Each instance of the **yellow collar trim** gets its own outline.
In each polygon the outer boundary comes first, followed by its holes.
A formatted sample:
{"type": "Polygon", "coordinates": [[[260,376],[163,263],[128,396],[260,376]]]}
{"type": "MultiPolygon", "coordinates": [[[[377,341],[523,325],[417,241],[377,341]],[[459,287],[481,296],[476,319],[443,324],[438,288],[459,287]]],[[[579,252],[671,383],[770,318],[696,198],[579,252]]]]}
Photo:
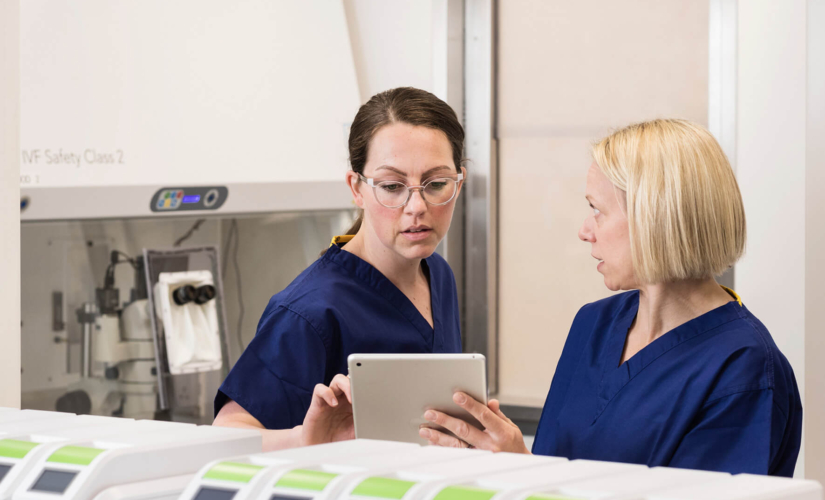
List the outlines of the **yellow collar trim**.
{"type": "Polygon", "coordinates": [[[735,298],[739,305],[743,306],[742,300],[741,299],[735,291],[727,287],[720,285],[726,292],[734,298],[735,298]]]}
{"type": "Polygon", "coordinates": [[[340,244],[345,244],[349,242],[354,236],[355,235],[339,235],[332,238],[330,246],[332,246],[340,244]]]}

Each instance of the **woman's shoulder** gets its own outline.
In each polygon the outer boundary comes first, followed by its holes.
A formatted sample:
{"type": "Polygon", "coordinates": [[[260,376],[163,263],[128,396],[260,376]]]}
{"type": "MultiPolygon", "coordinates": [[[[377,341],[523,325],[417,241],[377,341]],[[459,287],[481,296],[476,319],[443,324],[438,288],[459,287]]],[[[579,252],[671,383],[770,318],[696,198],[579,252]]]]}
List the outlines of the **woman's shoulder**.
{"type": "Polygon", "coordinates": [[[618,293],[590,303],[586,304],[580,308],[579,312],[585,311],[588,312],[617,312],[625,307],[629,302],[638,301],[638,291],[634,290],[625,292],[618,293]]]}
{"type": "Polygon", "coordinates": [[[310,328],[327,341],[336,335],[336,318],[349,307],[353,306],[351,301],[362,295],[359,285],[354,278],[322,256],[303,271],[283,290],[271,296],[259,322],[258,333],[283,330],[283,325],[287,324],[293,329],[310,328]]]}
{"type": "Polygon", "coordinates": [[[770,389],[779,394],[793,395],[798,392],[790,363],[777,346],[767,328],[745,307],[731,302],[729,306],[737,309],[738,317],[715,328],[702,343],[704,364],[715,369],[713,394],[708,399],[713,399],[739,392],[770,389]]]}
{"type": "Polygon", "coordinates": [[[447,262],[441,255],[434,251],[430,256],[425,258],[429,266],[434,266],[445,267],[449,268],[449,264],[447,262]]]}
{"type": "Polygon", "coordinates": [[[586,304],[579,309],[571,325],[566,344],[570,346],[572,350],[577,350],[589,343],[593,345],[605,341],[618,325],[625,321],[632,320],[631,316],[635,314],[638,302],[638,292],[630,291],[612,295],[597,301],[586,304]]]}
{"type": "Polygon", "coordinates": [[[614,322],[618,317],[635,312],[636,306],[638,302],[638,291],[629,291],[612,295],[597,301],[586,304],[580,308],[575,317],[573,324],[574,328],[606,322],[614,322]]]}
{"type": "Polygon", "coordinates": [[[340,302],[342,297],[341,290],[356,285],[354,277],[337,266],[325,256],[321,256],[303,271],[284,289],[271,297],[268,308],[282,307],[301,310],[311,307],[325,306],[335,302],[340,302]]]}
{"type": "Polygon", "coordinates": [[[454,274],[450,265],[440,254],[434,252],[434,253],[425,259],[426,262],[430,269],[436,273],[434,274],[448,281],[455,282],[454,274]]]}

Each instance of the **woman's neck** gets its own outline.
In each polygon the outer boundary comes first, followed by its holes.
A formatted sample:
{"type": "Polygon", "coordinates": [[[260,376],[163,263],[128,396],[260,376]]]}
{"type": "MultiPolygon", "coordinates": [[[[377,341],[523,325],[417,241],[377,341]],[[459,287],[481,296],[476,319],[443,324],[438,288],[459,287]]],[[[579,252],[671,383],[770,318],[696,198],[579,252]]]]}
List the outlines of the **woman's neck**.
{"type": "Polygon", "coordinates": [[[414,287],[420,278],[425,279],[421,265],[421,259],[407,259],[388,249],[373,235],[368,235],[366,228],[362,225],[358,232],[342,249],[357,256],[374,267],[402,291],[409,290],[414,287]]]}
{"type": "Polygon", "coordinates": [[[678,326],[721,306],[732,300],[732,297],[711,278],[700,280],[687,280],[670,283],[647,285],[639,287],[639,306],[637,315],[632,328],[634,334],[648,343],[652,341],[678,326]]]}

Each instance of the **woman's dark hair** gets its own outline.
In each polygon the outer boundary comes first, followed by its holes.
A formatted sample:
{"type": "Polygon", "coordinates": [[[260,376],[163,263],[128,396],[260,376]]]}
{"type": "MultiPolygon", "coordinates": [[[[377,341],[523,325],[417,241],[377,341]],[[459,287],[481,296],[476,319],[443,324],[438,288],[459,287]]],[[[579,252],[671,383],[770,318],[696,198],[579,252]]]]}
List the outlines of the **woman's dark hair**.
{"type": "MultiPolygon", "coordinates": [[[[376,94],[360,108],[351,125],[348,143],[350,165],[353,171],[362,175],[367,161],[370,143],[377,131],[388,124],[403,123],[415,126],[422,126],[443,132],[450,143],[456,170],[460,173],[464,143],[464,130],[454,111],[448,104],[429,92],[411,87],[400,87],[376,94]]],[[[360,214],[356,221],[346,234],[353,235],[359,231],[364,214],[360,214]]]]}

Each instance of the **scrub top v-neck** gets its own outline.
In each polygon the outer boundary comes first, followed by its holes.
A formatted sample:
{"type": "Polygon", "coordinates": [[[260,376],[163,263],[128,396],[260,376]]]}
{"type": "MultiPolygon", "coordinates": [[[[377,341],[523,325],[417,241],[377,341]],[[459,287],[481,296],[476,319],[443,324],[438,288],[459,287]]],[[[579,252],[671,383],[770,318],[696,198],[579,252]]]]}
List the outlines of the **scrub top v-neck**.
{"type": "Polygon", "coordinates": [[[638,291],[619,294],[581,308],[573,322],[546,401],[534,443],[533,453],[580,459],[590,459],[707,470],[792,476],[801,440],[802,407],[793,371],[762,323],[729,291],[735,299],[664,334],[625,362],[621,363],[625,339],[638,310],[638,291]]]}
{"type": "Polygon", "coordinates": [[[308,409],[314,387],[319,383],[328,384],[337,373],[347,374],[347,357],[354,353],[461,353],[461,342],[458,303],[454,276],[449,266],[441,256],[434,254],[421,262],[425,273],[429,276],[433,327],[422,315],[412,302],[375,267],[333,244],[325,254],[303,272],[285,289],[271,298],[259,322],[256,334],[224,381],[215,399],[215,414],[231,398],[269,429],[286,429],[301,424],[308,409]]]}

